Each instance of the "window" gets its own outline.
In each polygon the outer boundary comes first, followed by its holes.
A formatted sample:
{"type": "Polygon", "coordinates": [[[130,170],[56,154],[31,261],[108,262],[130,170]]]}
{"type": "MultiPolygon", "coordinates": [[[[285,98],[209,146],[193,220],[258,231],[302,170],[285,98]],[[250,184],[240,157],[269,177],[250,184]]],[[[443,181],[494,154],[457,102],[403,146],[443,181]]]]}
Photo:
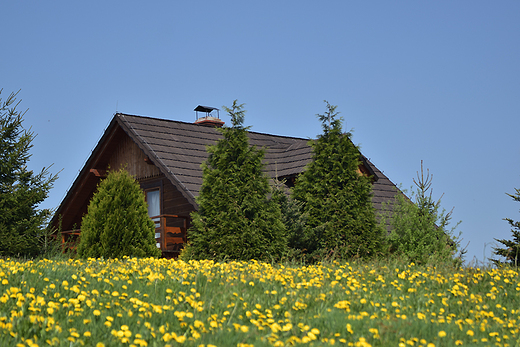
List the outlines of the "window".
{"type": "MultiPolygon", "coordinates": [[[[149,217],[153,217],[158,216],[161,214],[161,196],[160,191],[159,189],[155,189],[153,190],[149,190],[145,192],[146,194],[146,200],[148,204],[148,213],[149,217]]],[[[152,218],[152,219],[155,223],[156,228],[160,226],[160,218],[152,218]]]]}

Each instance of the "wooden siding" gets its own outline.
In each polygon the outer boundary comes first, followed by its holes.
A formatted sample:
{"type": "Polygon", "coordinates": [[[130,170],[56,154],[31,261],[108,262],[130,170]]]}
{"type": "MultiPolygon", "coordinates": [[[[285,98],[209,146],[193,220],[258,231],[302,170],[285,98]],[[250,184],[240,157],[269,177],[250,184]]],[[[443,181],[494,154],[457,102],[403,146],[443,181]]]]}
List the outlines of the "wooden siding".
{"type": "Polygon", "coordinates": [[[194,207],[189,202],[173,184],[162,173],[158,176],[153,178],[141,179],[139,181],[142,189],[145,190],[156,188],[161,188],[161,214],[184,216],[189,216],[191,212],[195,211],[194,207]]]}
{"type": "Polygon", "coordinates": [[[147,163],[148,158],[132,139],[128,136],[123,136],[120,142],[115,147],[108,161],[107,166],[114,170],[119,170],[120,168],[124,168],[128,171],[130,175],[139,180],[142,179],[159,176],[161,173],[158,167],[152,164],[147,163]]]}
{"type": "Polygon", "coordinates": [[[173,214],[181,216],[189,216],[191,212],[195,211],[195,209],[181,193],[168,179],[164,178],[163,182],[164,186],[164,193],[163,197],[164,201],[164,214],[173,214]]]}

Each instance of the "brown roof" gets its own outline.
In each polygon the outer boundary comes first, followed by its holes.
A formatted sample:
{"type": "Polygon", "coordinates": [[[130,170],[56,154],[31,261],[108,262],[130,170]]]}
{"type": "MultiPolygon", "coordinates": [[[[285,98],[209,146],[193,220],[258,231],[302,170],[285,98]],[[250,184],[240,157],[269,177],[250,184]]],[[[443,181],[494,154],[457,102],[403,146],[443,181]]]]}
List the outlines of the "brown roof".
{"type": "MultiPolygon", "coordinates": [[[[190,123],[117,113],[114,118],[123,129],[161,170],[192,204],[196,206],[195,199],[198,195],[202,184],[202,174],[201,165],[208,156],[206,146],[214,143],[223,136],[214,128],[190,123]]],[[[282,178],[302,172],[305,166],[311,159],[311,148],[308,143],[309,139],[273,135],[254,132],[249,132],[250,144],[265,148],[265,154],[266,170],[272,178],[277,177],[282,178]]],[[[390,200],[396,194],[396,186],[363,155],[364,164],[374,176],[373,193],[373,199],[374,207],[379,210],[382,202],[390,200]]]]}

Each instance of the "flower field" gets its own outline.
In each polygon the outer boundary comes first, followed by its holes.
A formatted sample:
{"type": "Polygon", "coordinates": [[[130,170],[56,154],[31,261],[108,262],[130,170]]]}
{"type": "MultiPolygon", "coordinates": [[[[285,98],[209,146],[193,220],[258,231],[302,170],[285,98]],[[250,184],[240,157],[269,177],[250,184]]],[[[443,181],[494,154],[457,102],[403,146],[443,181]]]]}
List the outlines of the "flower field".
{"type": "Polygon", "coordinates": [[[0,258],[0,346],[177,346],[290,346],[295,345],[396,346],[520,346],[520,284],[518,272],[508,269],[460,269],[455,271],[409,265],[377,262],[367,263],[334,263],[314,266],[274,265],[252,261],[218,263],[210,261],[188,262],[160,259],[126,259],[118,260],[60,260],[20,261],[0,258]]]}

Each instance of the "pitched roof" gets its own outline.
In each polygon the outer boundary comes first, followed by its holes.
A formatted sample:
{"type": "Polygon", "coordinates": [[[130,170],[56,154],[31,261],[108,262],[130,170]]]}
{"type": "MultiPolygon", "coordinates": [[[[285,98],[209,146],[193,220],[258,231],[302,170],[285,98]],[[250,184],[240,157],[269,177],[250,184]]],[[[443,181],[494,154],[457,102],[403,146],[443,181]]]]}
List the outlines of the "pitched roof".
{"type": "MultiPolygon", "coordinates": [[[[190,123],[139,116],[117,113],[115,119],[123,129],[193,205],[197,206],[195,200],[199,193],[202,183],[202,174],[201,165],[208,157],[206,146],[214,143],[223,136],[214,128],[190,123]]],[[[305,166],[311,159],[312,154],[308,139],[273,135],[254,132],[249,132],[250,144],[265,148],[265,154],[266,170],[270,177],[284,177],[302,172],[305,166]]],[[[396,186],[363,155],[362,159],[365,165],[374,177],[373,192],[373,204],[376,209],[380,209],[381,203],[392,198],[396,192],[396,186]]]]}

